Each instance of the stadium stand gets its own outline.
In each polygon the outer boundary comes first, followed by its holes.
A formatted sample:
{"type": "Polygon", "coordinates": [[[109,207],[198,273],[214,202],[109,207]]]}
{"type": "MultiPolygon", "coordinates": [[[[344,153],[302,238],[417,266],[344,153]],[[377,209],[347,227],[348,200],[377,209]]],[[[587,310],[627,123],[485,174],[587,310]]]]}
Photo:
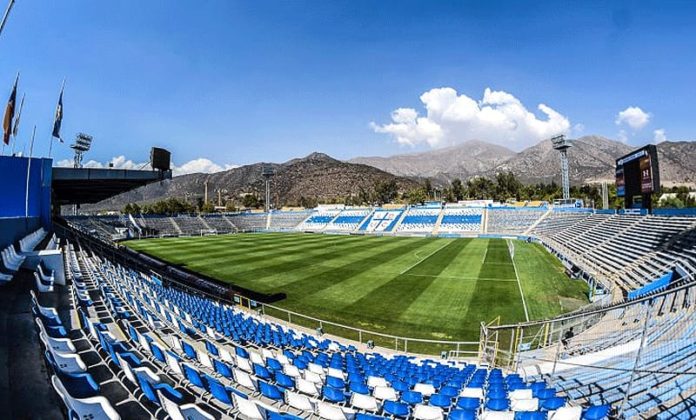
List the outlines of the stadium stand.
{"type": "Polygon", "coordinates": [[[264,230],[267,228],[268,220],[268,213],[240,213],[226,217],[232,224],[236,226],[238,230],[243,232],[264,230]]]}
{"type": "Polygon", "coordinates": [[[542,209],[521,207],[519,208],[488,208],[488,233],[509,234],[519,234],[523,233],[527,230],[545,214],[548,210],[542,209]]]}
{"type": "Polygon", "coordinates": [[[442,210],[440,207],[433,208],[431,207],[418,207],[414,206],[407,209],[398,227],[398,232],[432,233],[435,228],[436,223],[442,210]]]}
{"type": "Polygon", "coordinates": [[[219,214],[209,214],[202,217],[209,228],[219,234],[222,233],[228,233],[235,232],[237,229],[228,219],[225,215],[219,214]]]}
{"type": "Polygon", "coordinates": [[[367,208],[363,208],[361,209],[344,209],[325,227],[324,231],[347,232],[356,230],[371,212],[371,210],[367,208]]]}
{"type": "Polygon", "coordinates": [[[482,217],[484,209],[480,208],[460,207],[447,206],[443,209],[443,213],[439,227],[439,233],[481,233],[482,227],[482,217]]]}
{"type": "Polygon", "coordinates": [[[302,231],[318,231],[322,230],[335,218],[340,214],[341,210],[339,209],[320,209],[314,212],[297,226],[297,230],[302,231]]]}
{"type": "Polygon", "coordinates": [[[550,389],[543,381],[527,382],[518,374],[457,361],[444,361],[378,352],[364,352],[335,340],[319,337],[286,327],[256,314],[173,287],[165,287],[158,278],[115,263],[93,251],[68,245],[66,251],[74,310],[79,319],[79,328],[75,329],[53,316],[50,308],[34,303],[36,322],[46,349],[46,358],[52,372],[52,382],[71,414],[78,417],[113,418],[161,417],[180,412],[200,418],[222,418],[233,417],[266,419],[314,416],[327,419],[365,418],[403,416],[421,419],[442,418],[513,418],[529,411],[545,417],[571,412],[578,418],[604,418],[609,409],[604,405],[582,407],[554,394],[533,395],[531,386],[541,390],[550,389]],[[597,410],[605,416],[591,417],[597,410]]]}
{"type": "Polygon", "coordinates": [[[309,217],[313,210],[299,211],[276,211],[271,213],[270,218],[270,229],[276,231],[287,231],[296,229],[299,224],[309,217]]]}
{"type": "Polygon", "coordinates": [[[376,233],[391,232],[397,224],[404,210],[400,209],[393,209],[389,210],[385,209],[376,209],[370,216],[363,221],[358,230],[368,233],[376,233]]]}

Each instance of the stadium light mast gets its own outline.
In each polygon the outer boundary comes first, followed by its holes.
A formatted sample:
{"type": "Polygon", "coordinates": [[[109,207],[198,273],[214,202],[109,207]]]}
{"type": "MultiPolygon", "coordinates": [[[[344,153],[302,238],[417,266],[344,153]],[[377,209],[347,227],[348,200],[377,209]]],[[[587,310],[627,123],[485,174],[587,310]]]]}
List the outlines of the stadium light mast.
{"type": "Polygon", "coordinates": [[[560,151],[561,164],[562,186],[563,195],[563,199],[566,200],[570,198],[569,187],[570,189],[569,173],[569,169],[567,153],[568,148],[572,147],[572,144],[562,134],[552,138],[551,141],[554,149],[560,151]]]}
{"type": "Polygon", "coordinates": [[[275,174],[274,169],[270,166],[264,166],[262,170],[262,175],[265,180],[265,211],[267,214],[270,210],[270,195],[271,197],[270,188],[270,183],[271,179],[275,174]]]}
{"type": "Polygon", "coordinates": [[[90,150],[93,137],[90,135],[83,133],[78,133],[76,136],[75,142],[69,147],[74,150],[74,168],[82,168],[82,161],[84,153],[90,150]]]}

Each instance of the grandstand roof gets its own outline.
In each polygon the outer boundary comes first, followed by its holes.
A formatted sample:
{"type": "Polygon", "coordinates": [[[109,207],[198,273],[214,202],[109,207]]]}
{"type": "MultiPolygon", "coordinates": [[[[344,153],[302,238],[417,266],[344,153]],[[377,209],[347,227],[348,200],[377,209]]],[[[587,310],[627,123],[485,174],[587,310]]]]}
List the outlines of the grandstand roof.
{"type": "Polygon", "coordinates": [[[110,169],[104,168],[60,168],[54,167],[52,175],[53,202],[57,205],[95,203],[135,188],[166,179],[171,179],[171,171],[133,170],[110,169]]]}

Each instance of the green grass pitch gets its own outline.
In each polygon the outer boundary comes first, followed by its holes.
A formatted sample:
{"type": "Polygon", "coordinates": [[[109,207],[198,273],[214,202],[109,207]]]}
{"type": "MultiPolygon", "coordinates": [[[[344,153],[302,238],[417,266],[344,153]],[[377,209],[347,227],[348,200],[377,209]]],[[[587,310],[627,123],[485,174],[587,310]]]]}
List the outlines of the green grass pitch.
{"type": "Polygon", "coordinates": [[[575,309],[587,303],[585,282],[568,280],[560,263],[538,244],[514,241],[514,265],[505,239],[383,237],[282,233],[258,233],[196,237],[151,239],[126,242],[127,246],[226,282],[264,293],[285,292],[288,298],[274,304],[283,308],[330,321],[388,334],[438,340],[478,341],[481,321],[488,322],[500,315],[501,323],[525,321],[521,288],[530,319],[542,319],[575,309]]]}

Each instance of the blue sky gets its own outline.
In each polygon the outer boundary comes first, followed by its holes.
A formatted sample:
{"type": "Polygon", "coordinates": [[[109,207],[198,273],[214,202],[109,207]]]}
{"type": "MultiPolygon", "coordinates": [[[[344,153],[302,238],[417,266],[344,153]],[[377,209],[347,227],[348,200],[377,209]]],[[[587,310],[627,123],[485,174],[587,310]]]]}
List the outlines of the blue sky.
{"type": "MultiPolygon", "coordinates": [[[[151,145],[169,148],[177,165],[203,157],[219,165],[286,160],[318,150],[342,159],[363,155],[388,155],[445,146],[474,138],[493,141],[518,150],[560,129],[571,135],[598,134],[637,145],[661,139],[691,140],[694,136],[696,76],[696,2],[537,2],[285,1],[281,2],[61,1],[18,0],[0,40],[0,93],[3,107],[16,72],[21,71],[20,92],[28,93],[19,138],[20,146],[37,123],[37,154],[46,154],[60,81],[66,76],[63,135],[70,140],[78,130],[93,134],[96,144],[87,157],[103,162],[120,155],[136,162],[146,161],[151,145]],[[541,103],[550,108],[552,117],[538,107],[541,103]]],[[[70,150],[64,146],[55,148],[56,159],[69,158],[70,150]]]]}

